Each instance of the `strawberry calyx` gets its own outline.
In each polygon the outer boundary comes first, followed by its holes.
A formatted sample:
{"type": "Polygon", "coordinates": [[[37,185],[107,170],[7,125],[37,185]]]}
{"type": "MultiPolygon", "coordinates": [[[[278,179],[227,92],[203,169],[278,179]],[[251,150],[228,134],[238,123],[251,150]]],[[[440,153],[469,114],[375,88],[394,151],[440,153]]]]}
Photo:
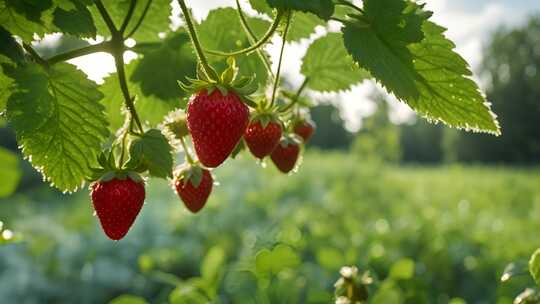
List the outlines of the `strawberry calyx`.
{"type": "Polygon", "coordinates": [[[128,178],[136,182],[144,182],[144,179],[140,176],[138,172],[143,172],[146,170],[140,166],[136,168],[133,168],[125,166],[119,168],[115,160],[114,154],[111,150],[101,152],[98,158],[99,167],[90,167],[91,173],[86,179],[90,182],[107,182],[113,180],[113,179],[124,180],[128,178]]]}
{"type": "Polygon", "coordinates": [[[140,183],[144,182],[144,180],[137,172],[131,171],[108,171],[99,177],[97,181],[102,182],[106,182],[110,181],[114,179],[120,180],[124,180],[128,178],[136,182],[140,183]]]}
{"type": "Polygon", "coordinates": [[[279,116],[278,111],[278,106],[272,106],[270,102],[265,98],[261,98],[257,103],[255,110],[252,114],[250,120],[252,124],[257,122],[261,122],[260,123],[264,130],[270,123],[274,123],[279,124],[284,129],[284,125],[279,116]]]}
{"type": "Polygon", "coordinates": [[[283,129],[283,124],[276,113],[268,112],[259,113],[261,112],[255,112],[252,116],[251,120],[251,124],[253,124],[259,122],[264,130],[270,123],[274,123],[279,124],[283,129]]]}
{"type": "Polygon", "coordinates": [[[174,175],[176,181],[182,181],[185,187],[189,182],[195,188],[199,187],[202,181],[203,177],[203,169],[198,163],[192,164],[186,163],[176,168],[174,175]]]}
{"type": "Polygon", "coordinates": [[[238,77],[238,69],[235,58],[230,56],[227,60],[228,66],[217,79],[211,79],[207,77],[205,73],[201,71],[200,67],[197,69],[198,79],[188,78],[188,84],[178,81],[180,88],[190,94],[206,91],[207,95],[211,95],[217,89],[223,96],[227,96],[231,92],[235,93],[245,104],[253,108],[258,107],[250,96],[257,91],[258,87],[253,81],[254,77],[238,77]]]}
{"type": "Polygon", "coordinates": [[[285,148],[289,146],[290,145],[295,145],[300,146],[303,142],[302,138],[298,135],[293,133],[286,133],[282,138],[280,141],[280,143],[281,147],[285,148]]]}

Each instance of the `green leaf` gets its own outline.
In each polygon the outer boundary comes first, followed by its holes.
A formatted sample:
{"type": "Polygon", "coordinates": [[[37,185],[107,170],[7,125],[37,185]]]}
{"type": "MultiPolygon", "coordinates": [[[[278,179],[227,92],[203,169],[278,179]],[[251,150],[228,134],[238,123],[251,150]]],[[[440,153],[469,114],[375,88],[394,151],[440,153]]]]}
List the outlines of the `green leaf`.
{"type": "Polygon", "coordinates": [[[195,304],[207,304],[209,299],[202,294],[197,289],[197,288],[188,284],[182,284],[176,288],[170,293],[169,298],[169,304],[182,304],[186,303],[195,304]]]}
{"type": "Polygon", "coordinates": [[[325,20],[328,20],[333,14],[335,8],[332,0],[312,0],[308,1],[302,0],[266,0],[267,4],[271,7],[283,10],[294,10],[313,13],[325,20]]]}
{"type": "Polygon", "coordinates": [[[101,146],[109,134],[105,117],[99,101],[103,96],[94,83],[86,78],[85,74],[69,64],[63,63],[53,66],[46,70],[37,65],[28,65],[9,71],[8,76],[15,80],[16,91],[9,98],[7,108],[7,116],[15,131],[24,156],[29,159],[33,166],[43,174],[45,179],[62,191],[76,191],[84,182],[85,177],[91,173],[90,166],[94,165],[97,155],[101,150],[101,146]]]}
{"type": "Polygon", "coordinates": [[[500,128],[495,116],[476,83],[469,77],[471,73],[466,62],[456,53],[451,50],[456,46],[443,35],[445,29],[429,22],[423,25],[426,37],[422,43],[412,45],[411,49],[416,58],[415,67],[420,76],[416,80],[421,95],[416,99],[405,100],[414,110],[431,120],[440,121],[451,126],[463,129],[489,133],[491,134],[500,135],[500,128]]]}
{"type": "Polygon", "coordinates": [[[10,63],[8,58],[0,55],[0,113],[4,112],[8,99],[12,93],[13,85],[13,80],[5,75],[3,71],[4,70],[3,66],[6,66],[6,68],[14,68],[10,63]]]}
{"type": "Polygon", "coordinates": [[[144,95],[149,96],[154,96],[164,100],[174,99],[178,99],[185,96],[186,92],[179,87],[177,81],[185,82],[187,78],[194,78],[196,74],[197,62],[189,37],[184,31],[172,34],[164,40],[157,48],[139,49],[143,57],[136,66],[130,78],[133,82],[138,83],[144,95]]]}
{"type": "Polygon", "coordinates": [[[403,303],[403,297],[401,292],[399,288],[395,286],[392,281],[385,281],[377,291],[370,302],[370,303],[375,304],[389,304],[387,303],[399,304],[403,303]]]}
{"type": "Polygon", "coordinates": [[[287,42],[297,41],[303,39],[308,38],[314,33],[317,26],[322,26],[326,23],[315,15],[310,13],[296,12],[292,18],[289,31],[287,35],[287,42]]]}
{"type": "Polygon", "coordinates": [[[352,21],[343,28],[345,47],[361,67],[366,69],[385,87],[421,115],[434,122],[442,122],[452,127],[495,134],[500,134],[499,125],[475,82],[470,77],[472,73],[463,58],[453,51],[455,45],[444,36],[445,29],[427,20],[431,13],[422,11],[420,6],[400,0],[365,0],[364,5],[368,26],[364,25],[365,21],[352,21]]]}
{"type": "MultiPolygon", "coordinates": [[[[202,22],[198,28],[201,44],[208,49],[229,52],[245,48],[250,45],[247,37],[238,18],[236,11],[232,8],[221,8],[210,11],[208,17],[202,22]]],[[[264,86],[268,78],[268,74],[265,67],[260,58],[255,52],[247,56],[240,56],[236,58],[239,69],[239,77],[245,76],[250,77],[256,75],[255,81],[259,86],[264,86]]],[[[271,24],[263,19],[253,18],[247,18],[248,24],[258,38],[262,37],[271,24]]],[[[215,56],[209,57],[213,64],[223,69],[226,69],[226,58],[215,56]]]]}
{"type": "Polygon", "coordinates": [[[76,5],[77,1],[75,0],[75,2],[70,0],[54,0],[58,8],[60,8],[67,11],[76,9],[76,5]]]}
{"type": "Polygon", "coordinates": [[[300,259],[298,255],[291,247],[282,244],[278,244],[273,250],[264,249],[258,252],[255,258],[255,268],[258,274],[266,275],[269,274],[276,274],[287,268],[293,268],[299,265],[300,259]]]}
{"type": "Polygon", "coordinates": [[[226,254],[223,248],[218,246],[213,246],[215,247],[210,248],[207,253],[202,262],[201,267],[201,274],[204,279],[209,282],[214,282],[217,278],[224,265],[226,257],[226,254]]]}
{"type": "Polygon", "coordinates": [[[272,16],[273,14],[273,10],[268,4],[265,0],[249,0],[251,7],[258,12],[262,14],[267,14],[268,16],[272,16]]]}
{"type": "Polygon", "coordinates": [[[0,113],[2,113],[5,109],[9,96],[11,95],[13,80],[9,78],[2,73],[2,68],[0,65],[0,113]]]}
{"type": "Polygon", "coordinates": [[[416,72],[413,63],[413,56],[407,46],[413,42],[420,42],[420,40],[411,41],[414,37],[405,37],[404,22],[403,12],[407,3],[403,0],[366,0],[364,4],[365,14],[370,24],[364,28],[357,20],[347,24],[343,29],[345,45],[349,52],[360,65],[369,71],[385,86],[399,97],[404,99],[419,96],[415,81],[416,72]]]}
{"type": "Polygon", "coordinates": [[[318,249],[316,253],[317,261],[321,266],[327,269],[334,270],[339,269],[342,265],[344,257],[343,256],[343,252],[331,247],[323,247],[318,249]]]}
{"type": "Polygon", "coordinates": [[[390,270],[389,277],[395,280],[406,280],[410,279],[414,276],[415,268],[415,263],[413,260],[409,259],[402,259],[393,264],[390,270]]]}
{"type": "Polygon", "coordinates": [[[130,150],[130,164],[136,165],[142,163],[148,168],[150,175],[162,178],[172,177],[173,158],[172,157],[172,149],[165,136],[158,129],[151,129],[145,133],[142,137],[136,139],[131,143],[130,150]]]}
{"type": "MultiPolygon", "coordinates": [[[[132,38],[138,41],[148,41],[157,39],[159,33],[169,31],[171,20],[170,21],[171,13],[171,1],[167,0],[152,0],[151,4],[142,24],[132,38]]],[[[134,28],[136,22],[131,22],[128,28],[128,32],[134,28]]],[[[133,19],[138,21],[137,17],[141,15],[134,15],[137,19],[133,19]]],[[[143,3],[146,5],[143,1],[140,5],[141,7],[143,3]]]]}
{"type": "MultiPolygon", "coordinates": [[[[152,96],[147,96],[143,94],[139,85],[132,81],[128,81],[128,87],[131,95],[136,97],[135,104],[137,110],[140,115],[143,122],[147,122],[152,128],[161,123],[165,115],[175,108],[182,105],[181,100],[175,99],[166,101],[152,96]]],[[[124,98],[119,85],[117,74],[115,73],[106,78],[104,84],[100,86],[100,90],[104,95],[102,102],[106,109],[106,114],[109,121],[111,130],[116,130],[123,125],[125,118],[124,112],[124,98]]],[[[129,80],[134,70],[139,64],[140,60],[134,60],[125,67],[126,76],[129,80]]],[[[150,74],[145,77],[152,77],[154,74],[150,74]]]]}
{"type": "Polygon", "coordinates": [[[539,249],[535,251],[535,252],[531,257],[529,263],[529,271],[537,284],[540,288],[540,249],[539,249]]]}
{"type": "Polygon", "coordinates": [[[19,167],[19,160],[16,154],[4,148],[0,147],[0,180],[2,181],[0,184],[0,198],[4,198],[9,196],[15,191],[21,177],[21,171],[19,167]]]}
{"type": "Polygon", "coordinates": [[[148,302],[143,298],[137,296],[131,295],[122,295],[120,296],[115,298],[108,303],[111,304],[147,304],[148,302]]]}
{"type": "MultiPolygon", "coordinates": [[[[152,41],[157,40],[160,32],[169,32],[171,9],[171,1],[167,0],[153,0],[147,12],[143,22],[138,29],[133,38],[138,41],[152,41]]],[[[120,27],[126,15],[130,5],[131,0],[105,0],[103,2],[113,21],[116,26],[120,27]]],[[[128,34],[135,27],[137,22],[143,14],[149,0],[139,0],[126,31],[128,34]]],[[[91,8],[99,34],[106,36],[110,36],[110,32],[95,6],[91,8]]]]}
{"type": "Polygon", "coordinates": [[[32,41],[34,33],[38,34],[40,36],[47,32],[50,32],[51,11],[47,11],[52,5],[52,0],[34,1],[8,0],[0,1],[0,25],[13,34],[18,36],[25,41],[28,42],[32,41]]]}
{"type": "Polygon", "coordinates": [[[348,53],[343,44],[342,35],[338,33],[329,33],[328,35],[318,39],[310,46],[304,58],[301,71],[303,75],[309,78],[308,87],[314,90],[325,92],[334,92],[348,89],[353,85],[357,84],[370,77],[368,72],[359,68],[348,53]]]}
{"type": "Polygon", "coordinates": [[[53,17],[53,24],[60,30],[65,33],[73,35],[78,37],[95,38],[97,31],[93,18],[87,7],[77,1],[73,5],[73,9],[67,9],[66,6],[62,7],[58,7],[54,10],[53,17]]]}

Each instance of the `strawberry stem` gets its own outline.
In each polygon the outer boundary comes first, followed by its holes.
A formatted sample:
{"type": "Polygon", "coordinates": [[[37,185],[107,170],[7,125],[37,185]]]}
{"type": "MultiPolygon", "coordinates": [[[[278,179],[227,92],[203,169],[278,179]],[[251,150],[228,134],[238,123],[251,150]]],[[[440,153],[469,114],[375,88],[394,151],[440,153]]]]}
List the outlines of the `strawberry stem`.
{"type": "MultiPolygon", "coordinates": [[[[249,42],[252,45],[256,44],[256,42],[258,39],[253,31],[250,27],[247,21],[243,11],[239,0],[236,0],[237,10],[238,15],[241,23],[244,30],[247,35],[249,42]]],[[[261,60],[267,70],[268,74],[273,78],[274,77],[270,62],[263,52],[260,48],[257,48],[257,53],[261,60]]]]}
{"type": "Polygon", "coordinates": [[[134,100],[130,95],[125,72],[124,65],[123,53],[123,49],[117,49],[113,54],[117,71],[118,78],[120,85],[121,90],[123,94],[126,106],[140,133],[145,133],[143,128],[139,117],[135,107],[134,100]]]}
{"type": "Polygon", "coordinates": [[[123,166],[126,149],[127,143],[127,137],[129,133],[129,130],[131,130],[133,126],[133,118],[132,120],[130,116],[129,124],[129,128],[124,130],[124,133],[122,137],[121,148],[120,160],[119,161],[118,168],[122,168],[123,166]]]}
{"type": "Polygon", "coordinates": [[[345,0],[338,0],[336,4],[338,5],[345,6],[352,8],[359,12],[363,14],[364,12],[365,11],[361,8],[357,6],[352,3],[345,0]]]}
{"type": "Polygon", "coordinates": [[[123,34],[125,31],[130,22],[134,12],[137,4],[137,0],[131,0],[129,8],[125,18],[124,19],[121,26],[119,30],[119,32],[123,34]]]}
{"type": "Polygon", "coordinates": [[[284,13],[282,11],[278,11],[276,17],[268,30],[262,38],[254,44],[244,49],[229,53],[212,50],[207,50],[208,53],[212,55],[227,57],[232,57],[249,53],[258,49],[266,43],[273,35],[277,29],[280,23],[284,13]]]}
{"type": "Polygon", "coordinates": [[[277,90],[280,82],[280,78],[282,63],[284,51],[286,43],[286,38],[289,30],[291,17],[292,13],[288,12],[286,24],[283,34],[282,40],[283,38],[283,40],[280,52],[280,56],[279,58],[277,71],[275,79],[274,84],[271,102],[270,106],[271,108],[274,106],[277,93],[277,90]]]}
{"type": "Polygon", "coordinates": [[[217,73],[210,65],[208,59],[207,59],[200,42],[189,10],[186,5],[185,0],[178,0],[181,9],[188,29],[189,35],[194,46],[196,51],[197,56],[203,68],[204,72],[209,79],[218,82],[219,78],[217,73]]]}
{"type": "Polygon", "coordinates": [[[195,162],[191,155],[190,154],[188,147],[185,141],[184,137],[181,137],[180,139],[187,161],[190,165],[193,165],[195,162]]]}
{"type": "Polygon", "coordinates": [[[309,81],[309,77],[306,77],[302,84],[296,93],[290,104],[281,109],[280,112],[286,112],[291,109],[294,105],[296,105],[299,100],[301,95],[307,86],[307,85],[309,81]]]}
{"type": "Polygon", "coordinates": [[[145,18],[148,12],[153,0],[148,0],[146,5],[144,8],[143,12],[140,17],[139,19],[133,28],[125,37],[128,38],[135,34],[145,18]]]}
{"type": "Polygon", "coordinates": [[[96,6],[99,12],[107,26],[112,36],[110,43],[110,50],[114,58],[117,71],[117,74],[121,90],[124,98],[125,104],[136,124],[140,132],[144,133],[142,125],[135,107],[133,98],[130,95],[125,72],[123,54],[125,50],[124,40],[122,36],[123,35],[124,25],[127,26],[135,8],[136,0],[132,0],[125,19],[122,25],[122,29],[119,31],[116,27],[112,19],[101,0],[95,0],[96,6]]]}

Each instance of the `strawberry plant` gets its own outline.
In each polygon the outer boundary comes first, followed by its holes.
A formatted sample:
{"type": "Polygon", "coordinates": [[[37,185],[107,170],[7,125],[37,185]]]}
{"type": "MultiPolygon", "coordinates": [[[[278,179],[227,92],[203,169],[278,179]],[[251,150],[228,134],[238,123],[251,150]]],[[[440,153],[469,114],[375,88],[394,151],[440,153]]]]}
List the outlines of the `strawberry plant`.
{"type": "Polygon", "coordinates": [[[238,154],[245,146],[259,159],[269,156],[281,172],[290,172],[298,163],[303,147],[316,129],[307,116],[311,102],[305,102],[304,91],[339,92],[367,80],[374,80],[426,119],[462,129],[500,135],[499,125],[464,59],[454,51],[455,45],[445,37],[445,29],[431,21],[432,13],[413,0],[316,0],[310,1],[250,0],[249,5],[260,14],[248,17],[244,12],[245,3],[236,2],[236,8],[219,8],[211,11],[201,23],[195,21],[185,0],[177,0],[181,14],[176,16],[169,0],[50,0],[37,2],[0,0],[0,109],[17,136],[22,153],[52,186],[64,192],[73,192],[90,183],[95,210],[107,235],[115,240],[123,237],[135,219],[144,201],[144,182],[149,177],[169,179],[189,210],[196,212],[203,207],[211,191],[213,179],[209,170],[218,167],[230,157],[238,154]],[[311,37],[318,25],[326,28],[326,34],[311,43],[303,59],[301,73],[305,80],[297,92],[291,93],[281,84],[282,66],[288,43],[311,37]],[[114,58],[116,71],[99,86],[69,60],[98,52],[106,52],[114,58]],[[37,51],[46,34],[60,33],[82,39],[97,38],[98,43],[46,57],[37,51]],[[281,38],[277,68],[273,70],[266,48],[276,35],[281,38]],[[183,150],[187,161],[174,175],[174,155],[183,150]],[[172,30],[170,16],[183,19],[183,26],[172,30]],[[136,59],[126,63],[124,56],[129,51],[137,54],[136,59]],[[190,156],[189,136],[198,159],[190,156]],[[339,31],[332,33],[330,23],[340,24],[339,31]]]}

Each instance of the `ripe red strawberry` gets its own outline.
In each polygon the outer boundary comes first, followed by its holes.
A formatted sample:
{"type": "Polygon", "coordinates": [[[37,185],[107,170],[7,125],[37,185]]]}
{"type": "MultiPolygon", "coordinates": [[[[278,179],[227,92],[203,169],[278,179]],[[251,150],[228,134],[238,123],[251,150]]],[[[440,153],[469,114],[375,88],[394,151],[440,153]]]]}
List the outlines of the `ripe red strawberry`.
{"type": "Polygon", "coordinates": [[[187,109],[187,121],[189,130],[192,136],[195,150],[200,162],[205,166],[209,168],[215,168],[222,164],[229,156],[234,149],[244,133],[249,122],[249,109],[234,92],[230,91],[225,97],[220,91],[216,89],[209,96],[205,89],[192,96],[187,109]]]}
{"type": "Polygon", "coordinates": [[[244,135],[244,139],[249,149],[254,156],[260,159],[262,159],[267,156],[270,155],[279,143],[281,138],[282,132],[282,128],[280,123],[274,121],[268,122],[265,128],[263,123],[259,120],[256,120],[249,125],[244,135]]]}
{"type": "Polygon", "coordinates": [[[316,128],[314,123],[308,120],[303,120],[297,122],[294,127],[294,133],[298,135],[303,138],[304,142],[305,143],[306,143],[310,140],[314,133],[316,128]]]}
{"type": "Polygon", "coordinates": [[[273,162],[280,171],[284,173],[288,173],[293,170],[298,160],[300,152],[300,145],[298,142],[286,138],[282,140],[272,153],[271,158],[273,162]]]}
{"type": "Polygon", "coordinates": [[[213,179],[209,171],[205,169],[201,169],[199,179],[193,176],[181,175],[176,178],[175,183],[176,192],[182,200],[187,209],[194,213],[199,212],[204,207],[213,188],[213,179]]]}
{"type": "Polygon", "coordinates": [[[144,182],[137,182],[128,177],[124,179],[114,178],[108,181],[98,181],[93,184],[91,194],[93,205],[105,233],[111,240],[120,240],[126,235],[139,213],[143,205],[145,198],[145,189],[144,182]]]}

